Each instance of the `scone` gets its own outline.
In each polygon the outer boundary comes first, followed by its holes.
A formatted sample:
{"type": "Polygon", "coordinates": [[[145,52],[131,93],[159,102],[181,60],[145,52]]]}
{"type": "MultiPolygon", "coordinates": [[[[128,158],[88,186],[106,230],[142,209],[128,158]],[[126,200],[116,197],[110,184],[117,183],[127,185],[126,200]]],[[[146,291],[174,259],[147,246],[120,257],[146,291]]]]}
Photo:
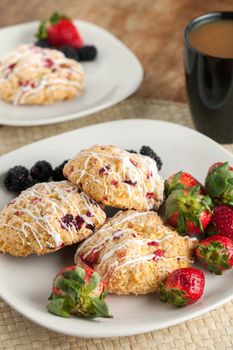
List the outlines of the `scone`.
{"type": "Polygon", "coordinates": [[[15,256],[26,256],[30,254],[35,254],[39,255],[53,252],[63,247],[80,241],[92,234],[95,227],[98,228],[104,224],[106,218],[105,214],[96,202],[83,193],[78,193],[77,188],[67,181],[60,182],[50,182],[37,184],[21,193],[18,197],[5,206],[0,213],[0,252],[9,253],[15,256]]]}
{"type": "Polygon", "coordinates": [[[80,64],[74,60],[66,58],[64,54],[58,50],[43,48],[31,45],[21,45],[12,52],[4,59],[0,63],[0,97],[6,101],[18,105],[42,105],[55,103],[57,101],[68,100],[80,95],[84,87],[84,73],[80,64]]]}
{"type": "Polygon", "coordinates": [[[130,153],[115,146],[99,146],[97,145],[82,151],[66,164],[63,171],[65,176],[71,182],[76,185],[94,199],[102,204],[117,208],[126,209],[134,209],[140,211],[144,211],[152,209],[157,209],[161,203],[163,199],[164,181],[158,173],[157,165],[155,161],[149,157],[138,154],[130,153]]]}
{"type": "Polygon", "coordinates": [[[151,211],[147,212],[125,211],[121,211],[107,221],[105,225],[79,246],[75,258],[75,262],[84,261],[95,269],[106,280],[107,288],[110,293],[121,294],[145,294],[157,291],[160,282],[164,280],[169,272],[179,268],[192,266],[192,252],[195,243],[188,236],[182,237],[172,230],[163,224],[157,213],[151,211]]]}

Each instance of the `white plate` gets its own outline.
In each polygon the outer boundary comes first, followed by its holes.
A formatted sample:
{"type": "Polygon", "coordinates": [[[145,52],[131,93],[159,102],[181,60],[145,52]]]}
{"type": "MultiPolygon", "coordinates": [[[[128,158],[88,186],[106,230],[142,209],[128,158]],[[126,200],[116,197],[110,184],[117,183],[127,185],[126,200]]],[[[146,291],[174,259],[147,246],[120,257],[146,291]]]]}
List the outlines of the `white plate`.
{"type": "MultiPolygon", "coordinates": [[[[82,96],[73,100],[60,102],[50,106],[15,106],[0,100],[0,124],[20,126],[39,125],[57,123],[85,116],[96,112],[111,106],[131,95],[139,86],[143,77],[143,70],[141,65],[136,57],[126,46],[110,33],[102,28],[90,23],[82,21],[74,21],[86,43],[95,45],[98,50],[98,55],[97,59],[91,62],[83,63],[86,79],[86,88],[82,96]]],[[[0,29],[0,59],[6,55],[17,46],[23,43],[31,43],[35,42],[35,34],[38,28],[39,22],[31,22],[0,29]]]]}
{"type": "MultiPolygon", "coordinates": [[[[124,336],[159,329],[173,325],[204,313],[233,298],[233,270],[225,272],[223,276],[216,276],[207,272],[205,293],[201,300],[191,306],[180,309],[161,303],[156,295],[138,296],[120,296],[108,295],[107,300],[110,310],[115,317],[111,319],[97,319],[92,321],[75,318],[65,319],[49,314],[46,309],[47,299],[50,294],[53,277],[59,269],[73,263],[74,247],[69,247],[53,254],[38,257],[16,258],[5,255],[0,256],[0,294],[5,301],[22,314],[37,323],[53,330],[74,336],[95,337],[101,337],[124,336]]],[[[3,172],[17,163],[30,167],[37,160],[46,158],[55,165],[70,157],[78,151],[93,144],[116,144],[123,148],[139,150],[140,146],[144,144],[149,145],[161,156],[164,162],[162,174],[165,177],[184,168],[203,182],[208,166],[217,161],[226,161],[233,162],[233,156],[212,140],[193,130],[171,123],[148,120],[125,120],[95,125],[63,134],[24,147],[0,158],[0,168],[3,172]],[[57,153],[57,145],[61,146],[57,153]]],[[[0,197],[3,204],[12,198],[1,188],[0,197]]]]}

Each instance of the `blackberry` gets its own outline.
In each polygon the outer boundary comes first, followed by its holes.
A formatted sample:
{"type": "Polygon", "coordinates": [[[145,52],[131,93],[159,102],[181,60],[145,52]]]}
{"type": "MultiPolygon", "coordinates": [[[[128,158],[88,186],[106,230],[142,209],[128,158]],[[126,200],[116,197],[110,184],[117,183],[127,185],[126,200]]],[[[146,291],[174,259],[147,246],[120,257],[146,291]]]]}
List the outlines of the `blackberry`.
{"type": "Polygon", "coordinates": [[[47,39],[40,39],[36,41],[34,45],[38,46],[42,48],[52,48],[52,46],[47,39]]]}
{"type": "Polygon", "coordinates": [[[31,169],[30,173],[33,179],[35,179],[41,182],[46,181],[51,177],[52,173],[52,168],[51,164],[46,161],[42,160],[44,161],[39,161],[35,163],[35,164],[31,169]]]}
{"type": "Polygon", "coordinates": [[[90,45],[86,45],[77,50],[78,53],[79,59],[81,61],[91,61],[95,59],[97,55],[97,48],[94,46],[90,45]]]}
{"type": "Polygon", "coordinates": [[[161,170],[163,163],[160,157],[148,146],[142,146],[140,150],[140,154],[147,156],[148,156],[153,159],[154,159],[157,165],[159,171],[160,170],[161,170]]]}
{"type": "Polygon", "coordinates": [[[21,166],[16,166],[12,168],[7,171],[4,181],[4,184],[7,190],[15,192],[19,192],[23,190],[25,186],[25,184],[28,178],[29,173],[27,169],[25,167],[21,166]]]}
{"type": "Polygon", "coordinates": [[[77,49],[74,48],[67,45],[65,45],[59,48],[59,50],[68,58],[73,59],[77,61],[79,61],[79,55],[77,49]]]}
{"type": "Polygon", "coordinates": [[[37,183],[39,182],[34,179],[30,178],[28,178],[25,183],[23,190],[25,190],[31,187],[37,183]]]}
{"type": "Polygon", "coordinates": [[[138,152],[134,150],[130,149],[131,150],[126,150],[127,152],[137,154],[138,152]]]}
{"type": "Polygon", "coordinates": [[[65,160],[65,161],[54,169],[52,173],[52,179],[55,181],[61,181],[65,179],[64,175],[63,174],[63,169],[65,165],[68,161],[69,160],[65,160]]]}

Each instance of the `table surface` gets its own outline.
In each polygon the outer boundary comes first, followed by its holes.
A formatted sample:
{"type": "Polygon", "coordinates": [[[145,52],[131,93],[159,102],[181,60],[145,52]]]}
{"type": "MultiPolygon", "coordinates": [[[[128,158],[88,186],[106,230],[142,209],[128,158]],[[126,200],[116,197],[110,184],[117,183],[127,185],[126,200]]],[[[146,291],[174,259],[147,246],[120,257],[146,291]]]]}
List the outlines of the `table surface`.
{"type": "Polygon", "coordinates": [[[110,31],[123,41],[140,59],[145,71],[145,76],[143,84],[135,94],[138,97],[146,97],[172,100],[177,101],[186,101],[185,85],[183,71],[183,57],[182,59],[183,41],[182,34],[184,28],[190,19],[203,13],[219,10],[233,10],[233,0],[197,0],[193,1],[187,0],[142,0],[106,0],[87,0],[83,1],[79,0],[51,0],[47,1],[43,0],[0,0],[0,27],[44,18],[48,16],[55,10],[66,14],[72,17],[93,22],[105,28],[110,31]]]}

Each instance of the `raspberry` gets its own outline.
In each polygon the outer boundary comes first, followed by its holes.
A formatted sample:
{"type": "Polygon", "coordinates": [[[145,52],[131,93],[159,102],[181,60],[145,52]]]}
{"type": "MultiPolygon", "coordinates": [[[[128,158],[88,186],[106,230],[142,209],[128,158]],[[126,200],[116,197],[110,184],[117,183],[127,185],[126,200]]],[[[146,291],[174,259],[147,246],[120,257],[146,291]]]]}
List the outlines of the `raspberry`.
{"type": "Polygon", "coordinates": [[[4,181],[4,184],[7,190],[15,192],[19,192],[23,190],[25,187],[26,182],[28,178],[29,173],[27,169],[25,167],[21,166],[16,166],[12,168],[7,171],[4,181]]]}
{"type": "Polygon", "coordinates": [[[97,50],[95,46],[87,45],[84,46],[78,49],[78,54],[80,62],[81,61],[91,61],[95,59],[97,55],[97,50]]]}
{"type": "Polygon", "coordinates": [[[41,182],[46,181],[51,177],[52,173],[52,168],[51,164],[46,161],[42,160],[44,161],[39,161],[35,163],[35,164],[31,169],[30,173],[33,179],[39,180],[41,182]]]}
{"type": "Polygon", "coordinates": [[[140,150],[140,154],[143,155],[148,156],[154,160],[155,160],[156,164],[157,164],[158,170],[161,170],[163,164],[161,158],[148,146],[142,146],[140,150]]]}
{"type": "Polygon", "coordinates": [[[52,177],[53,181],[60,181],[65,180],[65,178],[63,174],[63,169],[65,165],[68,161],[69,160],[65,160],[65,161],[54,169],[52,173],[52,177]]]}

